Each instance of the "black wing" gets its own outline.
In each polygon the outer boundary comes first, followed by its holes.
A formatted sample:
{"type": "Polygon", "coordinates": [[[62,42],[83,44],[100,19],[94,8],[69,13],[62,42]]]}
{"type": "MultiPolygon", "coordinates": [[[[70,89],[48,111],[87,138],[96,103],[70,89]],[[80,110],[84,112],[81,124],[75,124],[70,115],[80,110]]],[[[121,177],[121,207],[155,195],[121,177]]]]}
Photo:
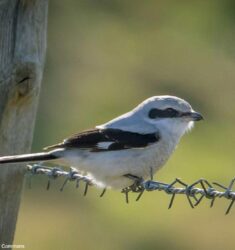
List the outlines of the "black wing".
{"type": "Polygon", "coordinates": [[[128,149],[133,148],[140,148],[145,147],[160,140],[160,136],[154,133],[148,134],[142,134],[131,132],[129,132],[117,129],[93,129],[91,130],[85,131],[77,134],[64,140],[62,143],[58,144],[46,148],[44,149],[67,148],[72,148],[89,149],[93,152],[108,151],[128,149]]]}

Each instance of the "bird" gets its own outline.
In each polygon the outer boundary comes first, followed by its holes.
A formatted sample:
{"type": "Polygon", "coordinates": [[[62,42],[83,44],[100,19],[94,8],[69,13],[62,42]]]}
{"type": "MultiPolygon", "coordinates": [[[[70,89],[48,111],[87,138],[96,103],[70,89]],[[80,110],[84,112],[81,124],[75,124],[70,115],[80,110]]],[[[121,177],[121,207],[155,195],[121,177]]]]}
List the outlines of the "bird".
{"type": "Polygon", "coordinates": [[[175,96],[165,95],[149,97],[130,111],[111,120],[104,124],[98,125],[93,128],[73,135],[67,138],[60,143],[44,148],[43,152],[0,157],[0,164],[24,162],[30,163],[35,162],[50,162],[62,165],[72,166],[79,170],[82,175],[90,177],[95,185],[102,188],[123,189],[130,187],[140,180],[144,180],[149,178],[165,165],[177,146],[182,136],[193,128],[195,121],[203,120],[203,116],[198,112],[194,111],[191,105],[185,100],[175,96]]]}

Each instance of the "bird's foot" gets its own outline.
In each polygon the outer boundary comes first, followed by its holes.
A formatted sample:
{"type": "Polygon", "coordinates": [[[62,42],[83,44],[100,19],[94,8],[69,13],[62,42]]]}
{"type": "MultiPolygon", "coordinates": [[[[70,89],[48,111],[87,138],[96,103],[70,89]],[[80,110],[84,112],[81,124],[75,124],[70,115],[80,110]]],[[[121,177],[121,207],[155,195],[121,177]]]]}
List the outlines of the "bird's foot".
{"type": "Polygon", "coordinates": [[[134,181],[134,183],[126,189],[130,190],[128,191],[137,192],[141,192],[143,191],[143,187],[142,182],[145,180],[141,177],[139,177],[131,174],[128,174],[124,175],[124,176],[134,181]]]}
{"type": "Polygon", "coordinates": [[[131,186],[127,187],[122,190],[122,193],[124,193],[126,198],[126,203],[129,203],[129,192],[132,192],[139,193],[138,197],[137,197],[136,201],[139,200],[142,195],[144,191],[144,188],[142,184],[144,180],[142,177],[140,177],[130,174],[125,174],[127,175],[123,175],[126,177],[134,181],[134,182],[131,186]]]}

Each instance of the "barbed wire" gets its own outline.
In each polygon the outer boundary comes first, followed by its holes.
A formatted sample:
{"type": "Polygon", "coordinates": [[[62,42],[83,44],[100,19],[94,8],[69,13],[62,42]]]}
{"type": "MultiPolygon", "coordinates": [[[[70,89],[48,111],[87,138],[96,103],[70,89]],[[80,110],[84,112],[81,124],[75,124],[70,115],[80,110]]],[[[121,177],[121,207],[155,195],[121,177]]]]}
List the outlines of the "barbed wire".
{"type": "MultiPolygon", "coordinates": [[[[141,179],[137,181],[131,186],[124,189],[122,191],[125,195],[125,199],[128,204],[129,200],[129,193],[138,193],[136,200],[137,201],[140,199],[145,191],[163,191],[167,194],[172,196],[171,197],[168,208],[169,209],[171,208],[175,199],[175,196],[181,194],[186,195],[189,205],[193,208],[200,204],[204,197],[205,198],[211,200],[210,207],[213,207],[216,198],[224,198],[231,201],[227,209],[225,214],[229,213],[235,201],[235,191],[232,190],[235,182],[235,177],[227,187],[221,184],[216,182],[210,183],[204,179],[200,179],[189,185],[177,178],[173,182],[169,184],[157,181],[149,180],[145,181],[141,179]],[[222,189],[224,191],[218,191],[215,187],[222,189]],[[181,187],[175,186],[177,185],[181,185],[181,187]]],[[[93,185],[92,177],[87,176],[83,176],[76,168],[70,167],[69,171],[66,171],[59,167],[50,167],[44,166],[40,164],[27,165],[27,171],[30,176],[41,174],[45,175],[49,178],[46,187],[47,191],[50,188],[51,180],[60,177],[64,177],[65,179],[59,191],[63,191],[66,184],[70,181],[76,182],[76,188],[78,188],[81,181],[85,183],[84,197],[88,191],[88,187],[93,185]]],[[[106,193],[106,189],[105,187],[99,197],[102,197],[106,193]]],[[[29,182],[31,188],[31,179],[30,177],[29,182]]]]}

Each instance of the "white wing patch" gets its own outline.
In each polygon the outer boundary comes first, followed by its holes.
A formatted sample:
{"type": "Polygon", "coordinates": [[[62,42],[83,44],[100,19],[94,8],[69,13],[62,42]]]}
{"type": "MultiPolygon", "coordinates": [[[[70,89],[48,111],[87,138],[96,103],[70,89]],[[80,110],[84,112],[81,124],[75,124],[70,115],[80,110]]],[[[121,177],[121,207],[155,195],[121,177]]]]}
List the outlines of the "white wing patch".
{"type": "Polygon", "coordinates": [[[99,142],[97,145],[98,148],[103,149],[108,149],[110,145],[114,143],[115,142],[99,142]]]}

